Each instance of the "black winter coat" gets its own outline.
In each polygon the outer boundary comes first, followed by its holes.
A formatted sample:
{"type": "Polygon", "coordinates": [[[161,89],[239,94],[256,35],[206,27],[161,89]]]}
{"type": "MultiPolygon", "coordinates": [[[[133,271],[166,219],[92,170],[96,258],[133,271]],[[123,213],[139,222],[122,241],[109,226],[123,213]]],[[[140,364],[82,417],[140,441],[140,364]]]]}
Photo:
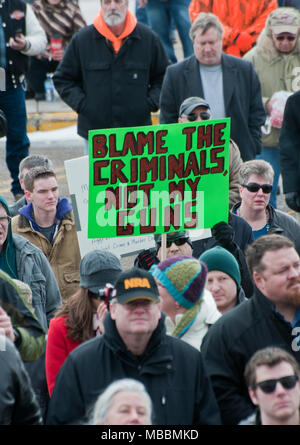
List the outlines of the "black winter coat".
{"type": "Polygon", "coordinates": [[[78,113],[78,134],[87,139],[89,130],[136,126],[151,125],[151,112],[157,111],[159,104],[159,96],[165,70],[168,64],[168,58],[159,39],[150,28],[138,23],[133,31],[127,38],[116,55],[104,36],[99,33],[93,25],[88,26],[80,30],[72,39],[61,62],[56,71],[53,78],[55,86],[61,97],[68,105],[78,113]]]}
{"type": "Polygon", "coordinates": [[[249,300],[244,302],[222,316],[215,324],[211,326],[203,341],[201,348],[206,367],[212,382],[217,401],[221,411],[222,420],[224,424],[236,424],[247,417],[254,411],[254,407],[250,399],[243,375],[246,364],[251,357],[257,350],[270,346],[278,346],[290,352],[300,364],[300,356],[299,347],[294,347],[295,338],[292,334],[292,328],[275,309],[273,303],[269,300],[255,287],[255,293],[249,300]]]}
{"type": "Polygon", "coordinates": [[[167,425],[173,424],[183,425],[220,424],[220,417],[219,412],[210,382],[206,374],[201,354],[197,349],[180,340],[165,334],[165,318],[163,314],[152,336],[144,353],[140,356],[133,355],[126,347],[121,338],[111,317],[107,316],[105,320],[105,335],[88,341],[73,350],[64,363],[57,377],[49,406],[47,424],[62,424],[79,423],[86,420],[87,410],[92,407],[100,393],[113,381],[122,378],[132,378],[141,381],[145,386],[153,402],[154,424],[167,425]]]}
{"type": "Polygon", "coordinates": [[[300,105],[300,92],[297,92],[288,98],[285,108],[283,122],[281,130],[279,143],[280,147],[280,165],[283,183],[284,193],[297,192],[300,194],[300,117],[299,113],[300,105]]]}
{"type": "Polygon", "coordinates": [[[42,419],[39,406],[35,397],[28,374],[25,370],[22,361],[18,352],[12,343],[4,337],[0,336],[1,343],[0,356],[0,425],[38,425],[42,424],[42,419]],[[5,340],[5,345],[2,344],[5,340]]]}
{"type": "MultiPolygon", "coordinates": [[[[268,204],[267,209],[269,213],[269,217],[268,222],[269,225],[268,234],[278,234],[286,237],[293,241],[296,249],[300,256],[300,224],[291,216],[279,210],[274,209],[272,205],[268,204]]],[[[239,207],[241,203],[237,203],[233,208],[234,213],[239,207]]]]}

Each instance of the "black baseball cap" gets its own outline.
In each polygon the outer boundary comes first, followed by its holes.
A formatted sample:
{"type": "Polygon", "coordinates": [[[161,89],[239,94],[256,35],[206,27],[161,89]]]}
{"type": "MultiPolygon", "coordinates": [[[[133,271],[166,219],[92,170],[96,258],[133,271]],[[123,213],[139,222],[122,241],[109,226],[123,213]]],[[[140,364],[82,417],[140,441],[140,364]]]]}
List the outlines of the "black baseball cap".
{"type": "Polygon", "coordinates": [[[138,268],[132,268],[120,274],[116,282],[113,296],[116,298],[117,302],[121,304],[125,304],[137,300],[143,300],[141,299],[150,300],[154,302],[159,302],[159,293],[157,285],[155,280],[152,275],[148,272],[142,269],[138,268]]]}

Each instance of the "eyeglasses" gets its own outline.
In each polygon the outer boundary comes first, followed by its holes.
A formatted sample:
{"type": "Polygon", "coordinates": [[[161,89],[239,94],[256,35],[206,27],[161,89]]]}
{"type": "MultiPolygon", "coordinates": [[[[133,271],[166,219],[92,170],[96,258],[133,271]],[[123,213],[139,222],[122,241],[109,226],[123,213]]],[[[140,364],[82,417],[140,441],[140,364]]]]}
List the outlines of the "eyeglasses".
{"type": "Polygon", "coordinates": [[[272,185],[270,184],[261,184],[263,185],[256,183],[252,182],[247,184],[242,184],[242,188],[243,187],[247,188],[248,191],[252,193],[257,193],[261,188],[264,194],[270,194],[272,190],[272,185]]]}
{"type": "Polygon", "coordinates": [[[288,376],[285,376],[278,379],[272,379],[259,382],[253,385],[253,389],[256,389],[258,386],[264,393],[269,394],[270,394],[274,392],[276,388],[277,383],[280,382],[284,389],[290,389],[294,388],[299,378],[297,375],[292,375],[288,376]]]}
{"type": "Polygon", "coordinates": [[[210,113],[206,112],[202,112],[198,113],[191,113],[187,115],[186,115],[188,120],[191,122],[196,121],[197,118],[200,117],[201,117],[202,120],[206,120],[210,119],[211,116],[210,113]]]}
{"type": "Polygon", "coordinates": [[[283,40],[294,41],[296,38],[296,36],[275,36],[276,40],[279,41],[285,41],[283,40]]]}
{"type": "Polygon", "coordinates": [[[5,216],[1,216],[0,219],[0,223],[5,224],[3,223],[9,224],[12,218],[10,217],[12,216],[7,215],[5,216]]]}
{"type": "MultiPolygon", "coordinates": [[[[167,240],[166,243],[166,247],[168,248],[172,247],[171,246],[173,242],[176,246],[181,246],[187,242],[188,238],[178,238],[180,239],[172,240],[167,240]]],[[[160,248],[161,245],[161,241],[157,242],[157,243],[160,248]]]]}

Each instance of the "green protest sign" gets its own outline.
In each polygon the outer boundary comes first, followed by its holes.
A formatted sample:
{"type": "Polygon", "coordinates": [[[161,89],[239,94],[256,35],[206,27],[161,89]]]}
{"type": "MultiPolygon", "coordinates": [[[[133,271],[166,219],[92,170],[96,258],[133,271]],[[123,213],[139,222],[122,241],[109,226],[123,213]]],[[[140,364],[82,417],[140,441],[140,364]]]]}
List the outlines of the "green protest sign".
{"type": "Polygon", "coordinates": [[[89,131],[89,193],[88,216],[88,238],[107,238],[121,236],[137,236],[145,234],[164,233],[177,230],[211,228],[216,222],[228,220],[229,158],[230,118],[220,120],[102,130],[89,131]]]}

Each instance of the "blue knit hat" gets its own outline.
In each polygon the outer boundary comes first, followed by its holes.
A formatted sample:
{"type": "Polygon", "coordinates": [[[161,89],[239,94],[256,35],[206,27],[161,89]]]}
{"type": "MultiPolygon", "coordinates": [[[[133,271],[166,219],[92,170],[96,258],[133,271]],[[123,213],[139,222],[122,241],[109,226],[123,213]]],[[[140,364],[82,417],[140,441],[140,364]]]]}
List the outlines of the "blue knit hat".
{"type": "Polygon", "coordinates": [[[220,246],[215,247],[207,250],[198,258],[206,264],[208,272],[215,270],[224,272],[228,275],[234,280],[237,285],[237,289],[239,290],[241,286],[241,277],[239,265],[235,257],[227,250],[220,246]]]}
{"type": "Polygon", "coordinates": [[[207,269],[206,265],[195,258],[184,255],[179,255],[168,258],[157,265],[153,265],[150,270],[154,277],[156,277],[168,291],[173,298],[182,306],[188,309],[194,306],[194,304],[198,302],[202,296],[205,285],[207,273],[207,269]]]}

